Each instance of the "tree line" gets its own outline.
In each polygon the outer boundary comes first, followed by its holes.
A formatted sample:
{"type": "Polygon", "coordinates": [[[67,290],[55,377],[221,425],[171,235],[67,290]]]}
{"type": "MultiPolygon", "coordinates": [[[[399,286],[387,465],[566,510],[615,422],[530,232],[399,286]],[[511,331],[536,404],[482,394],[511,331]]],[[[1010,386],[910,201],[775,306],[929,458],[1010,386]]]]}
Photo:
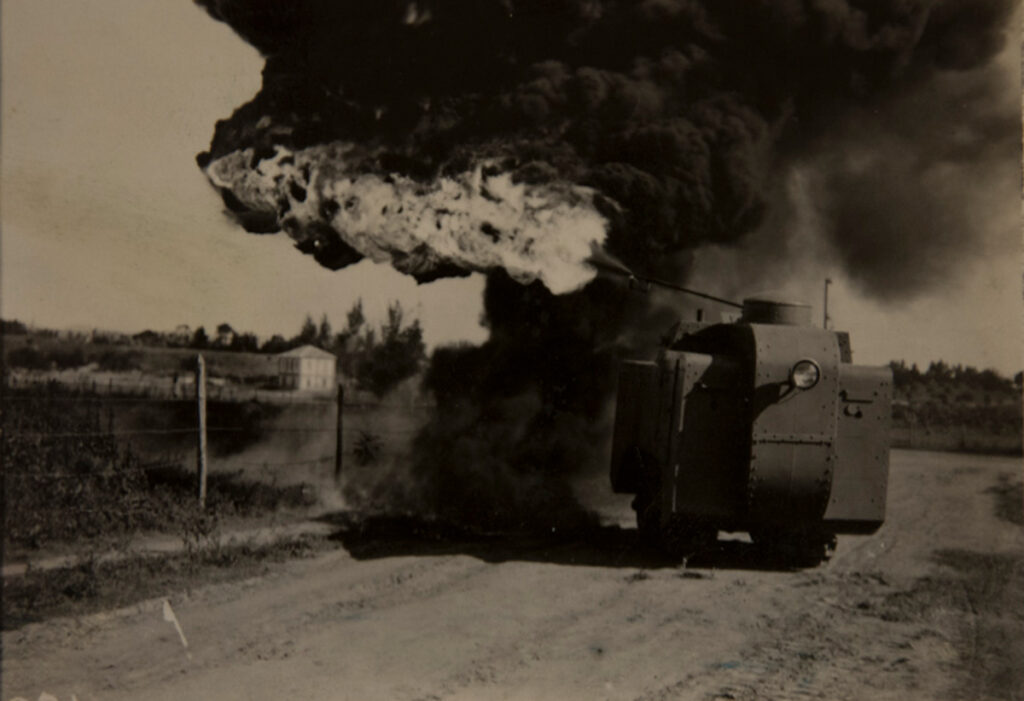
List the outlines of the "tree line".
{"type": "Polygon", "coordinates": [[[421,369],[427,357],[422,328],[417,318],[406,323],[404,310],[398,301],[388,305],[386,320],[376,328],[367,321],[360,298],[347,312],[345,326],[335,333],[325,313],[318,325],[308,314],[297,335],[287,340],[277,334],[263,344],[261,350],[273,353],[283,352],[292,348],[311,345],[332,353],[338,358],[338,370],[346,376],[355,379],[358,387],[381,397],[403,380],[414,375],[421,369]]]}
{"type": "MultiPolygon", "coordinates": [[[[376,326],[366,319],[361,298],[348,311],[344,326],[336,333],[325,313],[318,325],[308,313],[298,333],[288,338],[278,333],[260,344],[255,334],[236,331],[226,322],[217,326],[213,333],[208,333],[202,326],[187,335],[180,331],[163,333],[147,330],[133,336],[119,335],[112,337],[94,333],[89,339],[83,334],[76,334],[61,345],[44,349],[31,344],[15,348],[4,354],[7,366],[35,370],[78,368],[87,364],[86,344],[90,342],[117,345],[221,350],[275,354],[308,345],[317,347],[336,355],[339,373],[355,380],[358,387],[381,397],[403,380],[416,374],[426,361],[426,351],[419,319],[407,320],[400,302],[392,302],[388,307],[385,321],[376,326]]],[[[142,353],[133,350],[121,351],[107,350],[96,361],[102,370],[131,370],[140,367],[142,353]]],[[[4,334],[18,335],[33,334],[45,338],[57,337],[58,333],[51,330],[30,330],[19,321],[2,321],[4,334]]]]}
{"type": "Polygon", "coordinates": [[[979,370],[969,365],[956,364],[950,365],[941,360],[930,362],[925,370],[921,372],[916,363],[909,365],[903,360],[890,362],[890,367],[893,373],[894,389],[907,391],[917,387],[930,386],[940,389],[969,389],[989,393],[1019,393],[1024,383],[1024,372],[1017,372],[1011,380],[992,369],[979,370]]]}

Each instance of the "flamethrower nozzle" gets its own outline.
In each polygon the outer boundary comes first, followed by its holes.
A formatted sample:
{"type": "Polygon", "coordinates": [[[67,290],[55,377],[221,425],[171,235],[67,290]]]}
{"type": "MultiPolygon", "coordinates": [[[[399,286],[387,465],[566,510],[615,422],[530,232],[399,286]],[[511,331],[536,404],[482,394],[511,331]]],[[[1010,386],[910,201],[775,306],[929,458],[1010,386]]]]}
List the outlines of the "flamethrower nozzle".
{"type": "Polygon", "coordinates": [[[591,242],[591,253],[585,261],[599,271],[615,275],[631,278],[635,277],[634,273],[623,263],[606,251],[595,242],[591,242]]]}
{"type": "Polygon", "coordinates": [[[630,290],[636,290],[645,293],[649,293],[651,289],[651,284],[646,280],[630,274],[628,282],[630,290]]]}

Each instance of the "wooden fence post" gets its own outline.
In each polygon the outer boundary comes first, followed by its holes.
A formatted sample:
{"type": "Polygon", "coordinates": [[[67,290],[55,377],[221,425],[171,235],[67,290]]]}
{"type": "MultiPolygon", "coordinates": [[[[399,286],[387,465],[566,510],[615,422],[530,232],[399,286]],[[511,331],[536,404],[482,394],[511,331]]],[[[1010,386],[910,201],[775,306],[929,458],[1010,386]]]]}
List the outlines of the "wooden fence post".
{"type": "Polygon", "coordinates": [[[344,392],[344,385],[338,382],[337,401],[336,426],[336,442],[335,467],[334,478],[337,483],[340,479],[343,467],[343,414],[344,392]]]}
{"type": "Polygon", "coordinates": [[[207,423],[206,400],[206,370],[204,358],[199,353],[196,363],[196,392],[198,427],[197,436],[197,456],[198,498],[200,508],[205,508],[207,489],[207,423]]]}

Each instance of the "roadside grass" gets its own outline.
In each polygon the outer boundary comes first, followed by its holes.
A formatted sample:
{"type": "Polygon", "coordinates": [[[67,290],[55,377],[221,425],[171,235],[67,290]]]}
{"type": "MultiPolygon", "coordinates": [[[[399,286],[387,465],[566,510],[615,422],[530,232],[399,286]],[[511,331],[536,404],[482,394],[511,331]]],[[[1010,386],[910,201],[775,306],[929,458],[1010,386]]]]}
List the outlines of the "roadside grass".
{"type": "MultiPolygon", "coordinates": [[[[1022,406],[1020,394],[1008,386],[998,394],[978,396],[965,390],[954,397],[929,385],[926,389],[893,401],[891,437],[893,447],[952,452],[1015,455],[1022,455],[1022,406]]],[[[898,397],[904,393],[897,391],[898,397]]]]}
{"type": "MultiPolygon", "coordinates": [[[[205,509],[198,506],[195,474],[175,458],[144,459],[136,447],[105,418],[97,401],[85,401],[68,389],[51,385],[44,393],[6,388],[0,411],[0,448],[3,458],[3,540],[5,560],[25,558],[30,564],[25,574],[3,579],[2,623],[5,630],[59,615],[79,615],[128,604],[200,584],[256,576],[273,562],[309,555],[326,546],[324,539],[306,537],[274,543],[224,542],[224,526],[251,519],[268,520],[292,513],[302,514],[317,503],[316,491],[306,482],[279,485],[248,478],[240,471],[209,474],[205,509]],[[142,554],[133,548],[139,538],[157,533],[180,538],[183,547],[174,553],[142,554]],[[32,569],[33,558],[71,552],[71,565],[55,569],[32,569]]],[[[247,440],[256,440],[261,429],[260,416],[247,423],[241,415],[231,418],[248,429],[247,440]]]]}
{"type": "Polygon", "coordinates": [[[1015,432],[970,428],[960,425],[929,427],[910,427],[906,425],[895,425],[890,429],[891,445],[894,448],[917,450],[994,455],[1021,455],[1024,442],[1020,431],[1015,432]]]}
{"type": "MultiPolygon", "coordinates": [[[[73,393],[56,385],[43,393],[7,389],[0,413],[0,449],[3,455],[3,543],[7,553],[38,550],[70,543],[85,551],[95,542],[129,540],[140,533],[185,533],[196,524],[196,476],[169,454],[155,453],[144,458],[131,441],[117,432],[96,402],[82,401],[73,393]]],[[[248,479],[239,471],[210,474],[205,518],[219,522],[226,518],[262,516],[280,511],[307,508],[316,503],[314,491],[304,484],[279,485],[248,479]]],[[[231,419],[243,428],[233,434],[235,443],[222,449],[228,453],[260,439],[263,417],[242,404],[231,419]]]]}
{"type": "Polygon", "coordinates": [[[206,509],[200,510],[196,501],[195,475],[175,465],[140,468],[142,475],[114,480],[107,476],[80,481],[72,487],[67,486],[68,481],[46,476],[28,481],[5,480],[5,486],[14,485],[6,494],[4,545],[8,558],[49,550],[129,550],[132,539],[149,534],[167,534],[181,537],[187,544],[198,536],[215,536],[227,522],[306,512],[318,502],[315,491],[308,484],[274,485],[242,478],[238,472],[209,475],[206,509]],[[23,498],[27,489],[39,489],[34,493],[46,498],[23,498]]]}
{"type": "Polygon", "coordinates": [[[322,536],[303,535],[289,540],[257,545],[250,542],[223,544],[213,538],[202,546],[172,555],[149,556],[135,555],[109,562],[101,562],[95,553],[82,554],[74,565],[56,570],[30,570],[23,576],[7,578],[2,583],[2,630],[11,630],[59,616],[80,616],[124,606],[210,584],[230,582],[266,574],[275,564],[298,558],[309,558],[335,546],[322,536]]]}

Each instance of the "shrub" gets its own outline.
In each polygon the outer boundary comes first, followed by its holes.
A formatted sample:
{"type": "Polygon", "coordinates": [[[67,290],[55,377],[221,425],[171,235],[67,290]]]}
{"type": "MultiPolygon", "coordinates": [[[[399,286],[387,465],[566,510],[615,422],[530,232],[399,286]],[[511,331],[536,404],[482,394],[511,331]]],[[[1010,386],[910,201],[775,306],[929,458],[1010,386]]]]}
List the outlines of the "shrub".
{"type": "MultiPolygon", "coordinates": [[[[145,464],[130,444],[104,427],[103,411],[95,397],[82,397],[55,384],[43,391],[8,388],[0,413],[0,451],[4,455],[3,486],[4,493],[3,534],[4,544],[35,548],[50,542],[121,544],[141,529],[180,533],[192,549],[199,549],[215,541],[219,519],[227,515],[257,515],[285,508],[306,508],[316,501],[306,485],[272,485],[240,479],[238,474],[210,474],[208,482],[207,513],[195,509],[195,473],[166,458],[157,463],[145,464]]],[[[252,403],[236,404],[213,402],[210,406],[211,421],[238,427],[243,430],[212,434],[211,451],[215,454],[236,451],[261,437],[260,422],[281,410],[252,403]],[[225,435],[227,444],[215,437],[225,435]]],[[[153,412],[153,426],[186,425],[174,416],[153,412]]],[[[191,420],[191,405],[179,402],[170,404],[174,411],[184,411],[191,420]]],[[[135,421],[135,426],[144,430],[147,421],[135,421]]]]}
{"type": "Polygon", "coordinates": [[[142,354],[136,351],[120,351],[108,350],[102,354],[98,360],[99,369],[110,371],[126,371],[141,369],[142,354]]]}
{"type": "Polygon", "coordinates": [[[53,366],[59,369],[68,369],[81,367],[86,364],[86,360],[84,350],[79,346],[62,348],[56,348],[49,353],[49,359],[53,366]]]}
{"type": "Polygon", "coordinates": [[[17,408],[13,411],[5,407],[2,417],[2,448],[8,468],[4,470],[4,540],[36,547],[48,540],[78,539],[130,533],[139,527],[148,525],[145,502],[145,474],[137,457],[128,449],[118,444],[113,436],[102,431],[99,413],[94,407],[54,401],[56,392],[52,387],[49,395],[16,394],[17,408]]]}
{"type": "Polygon", "coordinates": [[[0,319],[0,333],[7,335],[26,335],[28,330],[24,323],[17,320],[4,320],[0,319]]]}
{"type": "Polygon", "coordinates": [[[354,454],[359,465],[364,466],[375,463],[378,459],[382,449],[382,442],[378,436],[368,431],[362,430],[358,435],[354,449],[354,454]]]}
{"type": "Polygon", "coordinates": [[[24,346],[11,350],[7,355],[7,364],[12,367],[34,370],[41,370],[48,369],[50,364],[48,359],[37,349],[31,346],[24,346]]]}

